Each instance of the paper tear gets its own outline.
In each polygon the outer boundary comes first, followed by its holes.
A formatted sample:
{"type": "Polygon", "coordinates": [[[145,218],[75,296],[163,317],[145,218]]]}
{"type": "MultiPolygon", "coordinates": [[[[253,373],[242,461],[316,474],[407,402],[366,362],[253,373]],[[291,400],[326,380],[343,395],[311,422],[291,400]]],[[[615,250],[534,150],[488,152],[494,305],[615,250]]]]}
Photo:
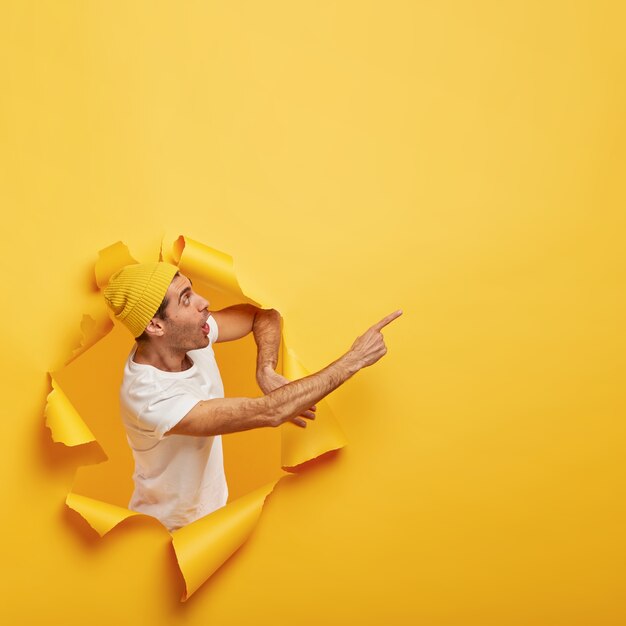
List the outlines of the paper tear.
{"type": "Polygon", "coordinates": [[[81,339],[79,347],[75,349],[67,363],[75,359],[105,336],[113,327],[113,323],[105,311],[104,314],[96,319],[90,315],[83,314],[80,327],[81,331],[81,339]]]}
{"type": "MultiPolygon", "coordinates": [[[[339,449],[345,446],[347,442],[345,435],[331,411],[326,400],[322,400],[317,405],[316,418],[312,421],[308,421],[305,429],[288,422],[281,426],[281,465],[284,470],[293,471],[299,466],[328,452],[339,449]]],[[[309,372],[302,365],[294,351],[286,347],[283,341],[283,375],[290,380],[296,380],[308,376],[309,372]]]]}
{"type": "MultiPolygon", "coordinates": [[[[281,478],[254,490],[210,514],[172,533],[173,545],[186,588],[183,600],[187,599],[243,544],[254,528],[262,510],[266,498],[281,478]]],[[[159,256],[170,262],[174,261],[187,276],[240,301],[256,303],[243,293],[235,276],[232,257],[224,253],[181,235],[175,242],[170,255],[162,247],[159,256]]],[[[307,461],[345,445],[345,436],[323,400],[318,406],[318,417],[304,430],[289,424],[281,426],[281,463],[283,468],[291,471],[307,461]]],[[[51,373],[52,388],[45,410],[46,424],[51,430],[53,440],[72,446],[97,441],[92,432],[51,373]]],[[[81,515],[100,536],[105,535],[127,518],[141,514],[91,495],[71,492],[66,497],[66,505],[81,515]]],[[[137,262],[123,242],[118,242],[100,251],[95,267],[96,282],[101,289],[105,286],[113,273],[125,265],[137,262]]],[[[102,339],[115,339],[115,333],[109,333],[113,323],[84,316],[81,325],[83,340],[78,351],[85,360],[93,363],[102,339]]],[[[283,374],[291,380],[308,375],[293,350],[282,349],[283,374]]],[[[69,362],[58,374],[64,374],[69,362]]]]}
{"type": "Polygon", "coordinates": [[[142,515],[138,513],[125,508],[71,492],[66,497],[66,505],[71,509],[79,513],[98,534],[102,537],[120,523],[129,517],[142,515]]]}
{"type": "Polygon", "coordinates": [[[242,292],[234,272],[234,264],[231,256],[182,235],[173,244],[172,257],[182,272],[192,279],[200,280],[210,287],[234,295],[240,296],[247,301],[251,301],[242,292]]]}
{"type": "Polygon", "coordinates": [[[273,490],[280,479],[261,487],[210,514],[178,530],[172,532],[173,546],[179,566],[185,582],[185,592],[180,600],[185,601],[246,541],[256,525],[267,497],[273,490]]]}
{"type": "Polygon", "coordinates": [[[48,395],[45,411],[46,425],[50,430],[54,442],[59,442],[71,447],[85,444],[96,441],[95,437],[74,407],[71,402],[53,376],[50,374],[52,390],[48,395]]]}
{"type": "Polygon", "coordinates": [[[126,245],[123,242],[119,241],[101,250],[95,266],[95,277],[97,286],[101,289],[105,287],[112,275],[126,265],[139,263],[131,255],[126,245]]]}

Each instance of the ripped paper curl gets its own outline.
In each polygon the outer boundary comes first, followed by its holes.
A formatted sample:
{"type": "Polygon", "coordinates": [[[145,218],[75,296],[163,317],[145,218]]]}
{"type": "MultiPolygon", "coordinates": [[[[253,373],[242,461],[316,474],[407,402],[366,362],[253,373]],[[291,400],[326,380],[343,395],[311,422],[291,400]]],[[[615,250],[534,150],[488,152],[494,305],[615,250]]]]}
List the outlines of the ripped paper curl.
{"type": "Polygon", "coordinates": [[[52,391],[48,394],[45,412],[46,426],[50,429],[54,443],[62,443],[70,447],[81,445],[95,441],[95,437],[67,396],[56,381],[53,375],[51,377],[52,391]]]}
{"type": "Polygon", "coordinates": [[[265,485],[206,516],[172,533],[174,550],[185,581],[185,592],[182,599],[186,600],[243,544],[254,528],[260,516],[265,500],[279,481],[265,485]]]}
{"type": "MultiPolygon", "coordinates": [[[[299,466],[330,451],[336,450],[345,446],[347,442],[344,434],[337,421],[330,410],[326,401],[322,399],[317,406],[316,419],[308,424],[306,430],[289,423],[284,424],[281,428],[281,467],[288,471],[296,471],[299,466]]],[[[299,361],[295,351],[283,347],[283,375],[290,380],[295,380],[305,377],[310,374],[299,361]]]]}

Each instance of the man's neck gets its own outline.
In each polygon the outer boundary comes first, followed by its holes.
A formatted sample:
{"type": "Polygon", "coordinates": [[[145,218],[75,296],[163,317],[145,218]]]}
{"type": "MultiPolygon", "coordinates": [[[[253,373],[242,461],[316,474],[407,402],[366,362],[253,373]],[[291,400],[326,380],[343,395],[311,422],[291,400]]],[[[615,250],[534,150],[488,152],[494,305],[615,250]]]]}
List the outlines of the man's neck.
{"type": "Polygon", "coordinates": [[[140,364],[147,364],[164,371],[173,372],[177,372],[186,370],[190,368],[192,363],[187,355],[186,351],[176,351],[166,347],[155,346],[150,342],[138,342],[136,351],[133,357],[134,362],[140,364]]]}

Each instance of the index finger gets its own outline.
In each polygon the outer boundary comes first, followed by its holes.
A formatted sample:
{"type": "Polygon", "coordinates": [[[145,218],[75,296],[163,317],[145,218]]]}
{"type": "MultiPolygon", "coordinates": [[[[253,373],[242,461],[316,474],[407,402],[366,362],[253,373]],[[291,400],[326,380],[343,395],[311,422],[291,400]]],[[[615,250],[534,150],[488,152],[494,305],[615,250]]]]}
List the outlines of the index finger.
{"type": "Polygon", "coordinates": [[[377,323],[372,326],[372,329],[380,331],[384,327],[402,315],[403,311],[402,310],[398,310],[390,314],[385,317],[377,323]]]}

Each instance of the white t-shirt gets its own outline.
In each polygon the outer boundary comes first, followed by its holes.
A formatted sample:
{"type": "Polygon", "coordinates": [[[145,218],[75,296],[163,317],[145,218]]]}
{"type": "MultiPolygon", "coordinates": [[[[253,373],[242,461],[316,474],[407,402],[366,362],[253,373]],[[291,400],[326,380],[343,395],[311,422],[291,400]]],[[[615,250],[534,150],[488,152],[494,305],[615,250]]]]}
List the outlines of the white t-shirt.
{"type": "Polygon", "coordinates": [[[133,362],[136,345],[126,361],[120,394],[122,418],[135,461],[134,481],[136,485],[128,508],[158,518],[171,532],[225,505],[228,495],[228,491],[224,472],[221,436],[201,437],[182,435],[164,435],[182,419],[199,401],[224,397],[223,385],[212,347],[218,336],[217,322],[209,315],[209,345],[205,348],[189,351],[188,355],[194,365],[182,372],[167,372],[148,365],[133,362]]]}

